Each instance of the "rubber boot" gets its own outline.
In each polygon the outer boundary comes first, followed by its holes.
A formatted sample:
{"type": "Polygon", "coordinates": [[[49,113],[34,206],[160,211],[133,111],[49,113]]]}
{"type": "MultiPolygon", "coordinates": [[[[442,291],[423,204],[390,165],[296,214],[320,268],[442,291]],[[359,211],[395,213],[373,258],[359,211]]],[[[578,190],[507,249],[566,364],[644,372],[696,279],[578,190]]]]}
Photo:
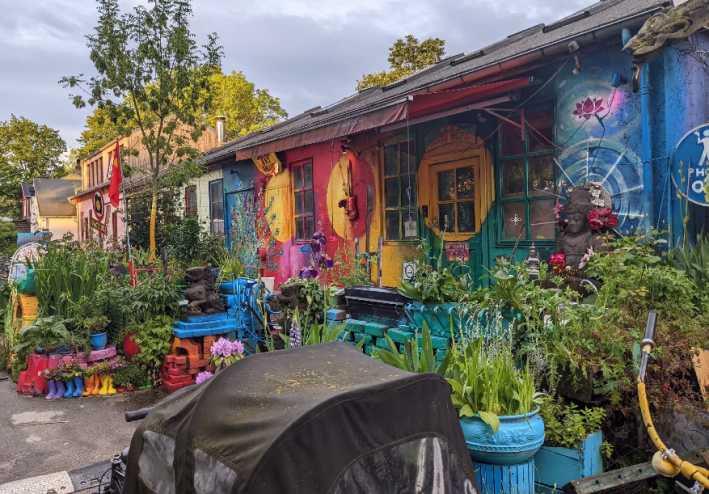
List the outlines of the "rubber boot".
{"type": "Polygon", "coordinates": [[[64,382],[60,380],[57,380],[53,382],[55,382],[56,390],[57,390],[53,398],[54,399],[61,399],[66,391],[66,389],[64,385],[64,382]]]}
{"type": "Polygon", "coordinates": [[[92,396],[97,396],[99,393],[101,386],[100,378],[99,378],[98,374],[95,374],[93,379],[94,379],[93,383],[94,381],[93,389],[91,393],[92,396]]]}
{"type": "Polygon", "coordinates": [[[91,378],[84,378],[84,391],[83,391],[81,396],[83,397],[87,397],[91,395],[94,387],[94,376],[89,377],[91,378]]]}
{"type": "Polygon", "coordinates": [[[46,383],[50,391],[45,397],[47,400],[53,399],[57,391],[55,383],[53,380],[47,380],[46,383]]]}
{"type": "Polygon", "coordinates": [[[114,394],[117,392],[113,385],[113,379],[111,375],[108,379],[108,388],[107,392],[109,395],[114,394]]]}
{"type": "Polygon", "coordinates": [[[83,378],[79,376],[75,376],[73,379],[75,388],[75,390],[72,394],[73,397],[81,397],[84,391],[83,382],[83,378]]]}
{"type": "Polygon", "coordinates": [[[98,393],[99,395],[104,396],[107,394],[108,390],[109,380],[109,376],[105,376],[100,379],[101,385],[101,387],[98,393]]]}
{"type": "Polygon", "coordinates": [[[72,398],[73,396],[74,388],[74,384],[73,379],[68,379],[66,382],[66,389],[67,389],[63,396],[65,398],[72,398]]]}

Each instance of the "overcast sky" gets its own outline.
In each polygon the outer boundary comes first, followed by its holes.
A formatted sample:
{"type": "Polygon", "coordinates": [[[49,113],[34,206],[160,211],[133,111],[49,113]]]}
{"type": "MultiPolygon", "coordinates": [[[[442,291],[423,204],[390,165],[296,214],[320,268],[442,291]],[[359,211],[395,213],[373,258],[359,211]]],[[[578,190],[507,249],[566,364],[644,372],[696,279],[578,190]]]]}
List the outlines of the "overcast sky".
{"type": "MultiPolygon", "coordinates": [[[[590,4],[591,0],[362,0],[194,0],[194,15],[191,25],[200,45],[205,42],[207,33],[217,32],[225,52],[224,72],[240,71],[259,88],[268,88],[291,116],[318,105],[325,106],[353,93],[356,81],[362,74],[387,69],[388,48],[399,38],[411,33],[420,39],[439,37],[446,40],[446,54],[468,53],[508,35],[541,22],[548,23],[590,4]]],[[[95,0],[0,0],[0,120],[7,120],[12,113],[58,129],[70,148],[75,145],[89,110],[76,110],[68,99],[69,90],[56,83],[63,76],[94,73],[83,36],[93,30],[97,17],[95,0]]],[[[127,0],[120,3],[123,8],[148,1],[127,0]]]]}

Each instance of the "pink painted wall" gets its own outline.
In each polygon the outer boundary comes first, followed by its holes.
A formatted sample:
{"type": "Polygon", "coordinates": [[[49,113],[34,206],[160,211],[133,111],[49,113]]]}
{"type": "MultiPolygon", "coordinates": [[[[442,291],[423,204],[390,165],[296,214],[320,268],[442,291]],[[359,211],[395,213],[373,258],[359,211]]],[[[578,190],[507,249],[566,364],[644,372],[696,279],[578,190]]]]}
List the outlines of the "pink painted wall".
{"type": "MultiPolygon", "coordinates": [[[[102,191],[103,198],[106,211],[102,222],[106,227],[107,234],[103,239],[103,245],[106,247],[113,242],[114,234],[114,228],[112,216],[114,212],[117,212],[117,240],[123,243],[125,235],[125,225],[123,211],[123,203],[121,197],[121,205],[117,208],[113,208],[108,197],[108,187],[104,187],[102,191]]],[[[84,197],[77,207],[79,216],[79,235],[81,240],[85,239],[85,225],[84,220],[87,218],[95,218],[93,203],[94,191],[84,197]]],[[[97,239],[99,234],[98,230],[90,226],[91,223],[89,219],[89,230],[94,239],[97,239]]]]}

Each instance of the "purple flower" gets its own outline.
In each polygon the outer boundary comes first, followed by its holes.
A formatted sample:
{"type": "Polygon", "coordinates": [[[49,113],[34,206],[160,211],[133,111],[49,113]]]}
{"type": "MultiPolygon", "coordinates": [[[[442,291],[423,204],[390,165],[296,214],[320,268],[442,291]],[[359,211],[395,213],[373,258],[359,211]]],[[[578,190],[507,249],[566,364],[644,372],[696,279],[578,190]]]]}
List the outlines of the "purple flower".
{"type": "Polygon", "coordinates": [[[301,330],[298,321],[296,317],[293,317],[292,324],[289,333],[289,348],[296,348],[301,346],[301,330]]]}
{"type": "Polygon", "coordinates": [[[334,266],[334,260],[328,257],[325,260],[326,267],[329,269],[333,268],[334,266]]]}
{"type": "Polygon", "coordinates": [[[237,354],[242,355],[243,355],[244,351],[244,347],[243,343],[237,340],[234,343],[233,341],[233,346],[237,354]]]}
{"type": "MultiPolygon", "coordinates": [[[[213,356],[226,358],[232,356],[236,352],[236,348],[232,342],[226,338],[222,337],[214,343],[211,348],[211,353],[213,356]]],[[[243,350],[243,344],[242,346],[242,352],[243,350]]]]}
{"type": "Polygon", "coordinates": [[[316,254],[321,252],[321,244],[319,243],[311,243],[311,248],[314,253],[316,253],[316,254]]]}
{"type": "Polygon", "coordinates": [[[212,373],[208,371],[204,371],[204,372],[199,373],[196,378],[196,384],[200,384],[212,377],[213,377],[213,373],[212,373]]]}

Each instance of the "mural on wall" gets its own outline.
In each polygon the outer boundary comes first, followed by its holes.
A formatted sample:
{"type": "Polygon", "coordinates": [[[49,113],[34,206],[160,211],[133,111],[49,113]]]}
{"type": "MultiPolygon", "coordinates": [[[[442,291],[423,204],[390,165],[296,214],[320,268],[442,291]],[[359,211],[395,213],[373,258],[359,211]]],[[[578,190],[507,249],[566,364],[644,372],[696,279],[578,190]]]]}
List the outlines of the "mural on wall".
{"type": "Polygon", "coordinates": [[[645,213],[643,209],[643,165],[636,151],[641,148],[640,112],[634,108],[629,85],[616,76],[617,87],[613,86],[614,75],[625,70],[620,56],[597,55],[586,60],[581,74],[576,76],[564,73],[554,82],[557,100],[556,121],[556,141],[560,149],[556,158],[558,185],[561,203],[565,204],[570,189],[589,181],[601,183],[612,199],[613,211],[617,214],[620,224],[614,229],[618,232],[626,232],[640,226],[645,213]]]}

